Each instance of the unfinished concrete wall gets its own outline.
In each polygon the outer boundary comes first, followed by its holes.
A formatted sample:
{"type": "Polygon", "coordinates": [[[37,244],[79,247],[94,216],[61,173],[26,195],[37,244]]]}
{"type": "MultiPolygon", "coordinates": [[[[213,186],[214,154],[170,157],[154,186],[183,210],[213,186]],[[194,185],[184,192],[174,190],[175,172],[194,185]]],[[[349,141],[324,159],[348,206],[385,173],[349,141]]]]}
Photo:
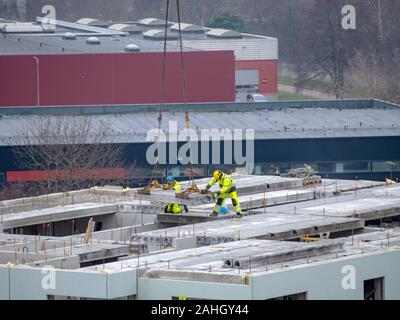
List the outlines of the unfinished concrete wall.
{"type": "Polygon", "coordinates": [[[296,267],[256,274],[251,277],[249,285],[234,285],[193,281],[180,281],[169,279],[139,278],[138,299],[152,299],[169,300],[174,296],[182,296],[203,299],[247,299],[264,300],[303,292],[307,292],[307,298],[311,300],[319,300],[326,299],[339,300],[346,299],[363,300],[364,296],[363,281],[376,278],[384,277],[385,299],[392,300],[400,300],[400,292],[398,288],[400,284],[400,270],[398,266],[400,262],[400,255],[398,250],[384,253],[374,254],[367,254],[360,256],[344,258],[339,260],[314,263],[304,267],[296,267]],[[342,273],[344,266],[354,267],[356,272],[356,288],[351,290],[343,289],[342,282],[347,273],[342,273]],[[381,263],[383,259],[385,263],[381,263]]]}
{"type": "Polygon", "coordinates": [[[174,297],[184,296],[184,297],[200,299],[221,300],[247,300],[251,299],[251,286],[247,285],[228,284],[200,282],[196,281],[180,281],[169,279],[161,279],[139,278],[138,283],[138,300],[170,300],[174,297]]]}
{"type": "Polygon", "coordinates": [[[400,260],[400,255],[398,250],[381,254],[367,254],[363,256],[343,258],[338,261],[317,263],[303,268],[292,268],[285,271],[274,271],[261,275],[255,275],[252,280],[253,294],[253,299],[266,299],[288,295],[303,292],[307,292],[308,299],[313,300],[340,300],[344,299],[363,300],[364,296],[363,285],[363,281],[376,278],[385,277],[385,299],[400,299],[400,291],[398,290],[400,283],[400,271],[398,267],[400,260]],[[342,286],[342,282],[347,273],[344,273],[346,266],[354,267],[356,280],[356,289],[345,290],[342,286]]]}
{"type": "Polygon", "coordinates": [[[49,295],[93,298],[98,299],[111,299],[128,296],[136,294],[136,270],[128,269],[113,273],[109,273],[100,271],[94,272],[71,271],[45,268],[33,268],[18,266],[10,267],[0,266],[0,283],[5,284],[0,286],[0,299],[25,300],[44,300],[49,295]],[[46,278],[53,269],[55,273],[55,283],[47,282],[46,278]]]}
{"type": "Polygon", "coordinates": [[[150,231],[159,229],[157,225],[152,223],[142,225],[136,225],[114,229],[106,230],[102,231],[94,232],[92,238],[94,240],[105,240],[130,241],[131,236],[137,233],[150,231]]]}

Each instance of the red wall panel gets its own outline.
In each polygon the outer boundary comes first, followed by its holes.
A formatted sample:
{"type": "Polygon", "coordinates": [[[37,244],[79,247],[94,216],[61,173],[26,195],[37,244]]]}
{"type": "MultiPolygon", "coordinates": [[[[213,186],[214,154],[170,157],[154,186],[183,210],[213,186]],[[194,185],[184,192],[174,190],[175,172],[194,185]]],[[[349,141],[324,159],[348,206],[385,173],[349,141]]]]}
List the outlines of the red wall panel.
{"type": "Polygon", "coordinates": [[[236,61],[236,70],[249,69],[258,69],[260,72],[260,94],[278,94],[278,60],[254,60],[252,61],[236,61]]]}
{"type": "MultiPolygon", "coordinates": [[[[29,171],[10,171],[6,172],[6,178],[7,182],[24,182],[45,181],[48,179],[53,180],[57,177],[62,180],[66,179],[67,175],[67,171],[59,171],[58,173],[54,170],[45,171],[39,170],[31,170],[29,171]]],[[[72,171],[72,175],[75,179],[79,180],[96,179],[125,179],[125,168],[104,168],[102,169],[75,169],[72,171]]]]}
{"type": "MultiPolygon", "coordinates": [[[[40,80],[40,106],[56,105],[132,104],[159,103],[161,95],[161,75],[162,53],[121,53],[119,54],[75,54],[53,55],[38,55],[40,80]]],[[[184,57],[188,102],[227,102],[235,100],[235,76],[234,71],[235,65],[233,51],[184,52],[184,57]]],[[[0,106],[32,106],[37,105],[37,63],[30,54],[20,56],[0,56],[0,106]]],[[[166,85],[164,103],[177,103],[184,102],[182,86],[180,56],[178,52],[169,52],[166,59],[166,85]]]]}

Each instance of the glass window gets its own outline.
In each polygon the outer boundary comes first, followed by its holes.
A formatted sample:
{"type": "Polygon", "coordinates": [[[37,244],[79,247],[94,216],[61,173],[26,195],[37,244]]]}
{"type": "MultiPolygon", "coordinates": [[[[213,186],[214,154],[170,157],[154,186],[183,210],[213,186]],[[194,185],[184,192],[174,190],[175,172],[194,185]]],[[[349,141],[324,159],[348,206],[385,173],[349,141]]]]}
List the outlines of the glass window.
{"type": "MultiPolygon", "coordinates": [[[[282,174],[286,174],[288,170],[292,169],[292,165],[287,163],[283,163],[279,165],[281,175],[282,174]]],[[[302,164],[301,166],[303,166],[302,164]]]]}
{"type": "Polygon", "coordinates": [[[208,176],[211,176],[215,170],[220,170],[224,172],[229,174],[236,171],[236,167],[232,165],[213,165],[208,167],[208,176]]]}
{"type": "Polygon", "coordinates": [[[160,167],[155,170],[154,168],[138,167],[127,167],[126,170],[126,174],[127,178],[135,179],[138,178],[142,178],[159,177],[163,176],[165,173],[165,169],[160,167]]]}
{"type": "Polygon", "coordinates": [[[400,162],[398,161],[384,161],[380,162],[373,162],[372,165],[372,171],[377,172],[382,172],[399,171],[400,169],[400,162]]]}
{"type": "Polygon", "coordinates": [[[260,165],[255,165],[254,170],[254,174],[257,175],[261,175],[262,173],[261,174],[262,170],[262,166],[260,165]]]}
{"type": "Polygon", "coordinates": [[[318,163],[316,166],[316,168],[314,168],[317,173],[332,173],[334,168],[333,169],[334,164],[332,163],[318,163]]]}
{"type": "Polygon", "coordinates": [[[256,166],[258,167],[258,169],[255,169],[259,171],[255,174],[266,175],[279,175],[280,173],[279,165],[275,164],[261,164],[256,166]]]}
{"type": "Polygon", "coordinates": [[[187,166],[178,166],[174,167],[168,167],[167,170],[167,176],[173,176],[178,178],[191,177],[191,176],[196,177],[206,176],[206,171],[207,173],[206,167],[192,166],[193,167],[187,166]]]}
{"type": "Polygon", "coordinates": [[[371,163],[369,162],[346,162],[342,163],[336,163],[335,168],[335,172],[337,173],[356,172],[370,172],[371,170],[371,163]]]}

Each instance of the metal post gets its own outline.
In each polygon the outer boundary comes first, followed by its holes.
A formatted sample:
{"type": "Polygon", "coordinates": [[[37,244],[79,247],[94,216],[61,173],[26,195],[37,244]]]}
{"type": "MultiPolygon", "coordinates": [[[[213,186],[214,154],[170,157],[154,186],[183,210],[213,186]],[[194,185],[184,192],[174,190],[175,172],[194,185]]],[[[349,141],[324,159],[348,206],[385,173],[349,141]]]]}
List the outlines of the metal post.
{"type": "Polygon", "coordinates": [[[253,272],[252,271],[252,260],[250,255],[249,257],[249,273],[253,272]]]}
{"type": "Polygon", "coordinates": [[[122,215],[121,217],[120,221],[121,219],[120,226],[120,236],[121,242],[123,239],[123,234],[122,229],[123,231],[122,222],[123,224],[122,219],[122,215]]]}
{"type": "Polygon", "coordinates": [[[388,230],[387,234],[388,248],[390,245],[390,230],[388,230]]]}
{"type": "Polygon", "coordinates": [[[37,94],[37,107],[40,107],[40,62],[38,57],[34,56],[35,57],[31,57],[36,61],[36,76],[37,94]]]}

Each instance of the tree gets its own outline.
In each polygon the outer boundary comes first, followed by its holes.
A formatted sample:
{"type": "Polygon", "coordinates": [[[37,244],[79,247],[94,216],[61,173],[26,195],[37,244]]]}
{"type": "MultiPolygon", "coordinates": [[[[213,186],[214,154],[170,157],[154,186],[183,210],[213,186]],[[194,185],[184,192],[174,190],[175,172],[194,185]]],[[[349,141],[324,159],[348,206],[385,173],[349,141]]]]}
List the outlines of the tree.
{"type": "Polygon", "coordinates": [[[300,43],[302,55],[305,62],[307,72],[303,72],[304,81],[323,74],[327,74],[331,79],[335,87],[336,99],[343,99],[345,91],[345,71],[348,69],[350,61],[356,52],[354,46],[356,35],[355,30],[344,30],[342,26],[342,20],[341,11],[344,5],[343,0],[317,0],[310,9],[308,17],[308,23],[305,24],[305,29],[300,43]]]}
{"type": "Polygon", "coordinates": [[[207,25],[207,27],[212,28],[218,28],[234,30],[240,32],[245,32],[244,23],[242,18],[227,11],[224,11],[214,16],[211,20],[207,25]]]}
{"type": "Polygon", "coordinates": [[[40,182],[35,187],[41,187],[44,192],[63,192],[95,185],[119,182],[124,178],[115,176],[114,169],[124,167],[125,162],[122,156],[124,145],[114,143],[110,140],[112,129],[108,123],[94,122],[93,117],[89,116],[41,116],[26,124],[24,130],[19,134],[20,140],[13,150],[19,164],[29,170],[40,170],[46,172],[46,181],[40,182]],[[100,175],[94,169],[104,169],[100,175]]]}
{"type": "Polygon", "coordinates": [[[380,99],[396,103],[400,103],[400,50],[394,55],[394,59],[390,65],[386,65],[382,63],[382,59],[374,55],[366,55],[359,51],[353,60],[352,58],[351,67],[348,74],[348,79],[350,84],[348,89],[351,96],[380,99]],[[390,72],[389,67],[398,71],[396,72],[390,72]]]}

